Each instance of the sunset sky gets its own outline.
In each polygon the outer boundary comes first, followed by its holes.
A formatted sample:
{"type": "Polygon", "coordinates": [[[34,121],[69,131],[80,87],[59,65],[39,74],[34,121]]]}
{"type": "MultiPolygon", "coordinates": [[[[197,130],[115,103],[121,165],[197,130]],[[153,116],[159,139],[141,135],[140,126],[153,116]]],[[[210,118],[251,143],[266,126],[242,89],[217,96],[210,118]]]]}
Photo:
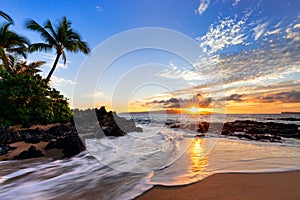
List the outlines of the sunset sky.
{"type": "MultiPolygon", "coordinates": [[[[192,39],[198,46],[201,51],[200,56],[193,63],[189,63],[178,55],[157,49],[143,49],[126,54],[113,61],[109,67],[99,78],[95,84],[97,89],[92,93],[82,93],[74,103],[73,91],[76,84],[81,84],[76,77],[80,70],[91,56],[80,54],[67,53],[68,62],[65,66],[61,61],[51,80],[51,84],[69,98],[71,107],[84,108],[103,105],[118,112],[157,110],[168,109],[189,109],[193,106],[203,112],[209,111],[213,108],[226,107],[226,113],[279,113],[283,111],[300,111],[300,1],[296,0],[289,1],[277,0],[215,0],[128,0],[124,1],[106,0],[53,0],[49,1],[33,0],[0,0],[0,9],[8,14],[14,19],[15,23],[12,29],[22,35],[26,36],[33,42],[41,41],[39,34],[24,29],[24,20],[31,18],[42,24],[49,18],[55,24],[62,16],[66,16],[72,23],[73,28],[79,32],[93,50],[100,44],[114,35],[131,29],[147,27],[154,27],[170,29],[183,34],[192,39]],[[216,83],[214,79],[215,75],[219,76],[221,81],[216,83]],[[95,99],[93,106],[89,103],[88,98],[95,99]]],[[[56,53],[36,53],[29,55],[28,59],[32,61],[42,60],[48,62],[42,68],[44,76],[48,74],[56,53]]],[[[123,43],[111,48],[112,54],[115,48],[122,48],[123,43]]],[[[93,62],[93,67],[97,69],[97,63],[93,62]]],[[[181,47],[179,43],[174,45],[181,47]]]]}

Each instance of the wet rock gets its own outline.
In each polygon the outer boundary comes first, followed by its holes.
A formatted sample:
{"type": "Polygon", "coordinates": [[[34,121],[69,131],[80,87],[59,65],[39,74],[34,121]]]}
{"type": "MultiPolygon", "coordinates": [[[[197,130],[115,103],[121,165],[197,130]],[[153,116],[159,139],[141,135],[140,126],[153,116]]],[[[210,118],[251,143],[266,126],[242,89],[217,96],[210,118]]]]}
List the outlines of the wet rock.
{"type": "Polygon", "coordinates": [[[208,130],[210,123],[206,122],[200,122],[198,128],[197,132],[204,133],[206,133],[208,130]]]}
{"type": "MultiPolygon", "coordinates": [[[[61,149],[66,158],[77,154],[86,149],[82,142],[74,125],[75,123],[73,118],[72,121],[66,124],[62,124],[54,126],[49,129],[45,131],[40,129],[25,129],[16,131],[7,127],[0,129],[0,144],[9,144],[17,142],[23,141],[27,143],[38,143],[42,141],[48,142],[44,150],[55,149],[61,149]]],[[[136,126],[134,120],[128,120],[124,118],[120,117],[114,112],[107,112],[104,106],[99,109],[82,111],[78,110],[74,112],[79,119],[78,121],[81,123],[83,130],[89,133],[96,133],[99,129],[99,124],[103,131],[106,136],[123,136],[129,132],[143,132],[142,128],[136,126]],[[95,121],[95,117],[90,117],[95,115],[96,111],[96,123],[95,121]]],[[[23,159],[35,157],[43,156],[40,150],[36,150],[34,146],[32,146],[27,150],[22,152],[20,155],[15,157],[15,159],[23,159]]],[[[7,146],[1,146],[0,153],[8,153],[7,146]]]]}
{"type": "Polygon", "coordinates": [[[14,160],[23,159],[35,158],[39,157],[43,157],[45,155],[41,152],[43,151],[37,150],[35,146],[30,146],[29,149],[22,152],[17,156],[14,157],[14,160]]]}
{"type": "Polygon", "coordinates": [[[17,131],[17,134],[23,139],[21,140],[27,143],[31,143],[35,144],[41,142],[42,138],[43,138],[44,132],[43,130],[36,128],[38,129],[31,129],[21,130],[17,131]]]}
{"type": "Polygon", "coordinates": [[[64,137],[58,139],[54,141],[53,140],[48,143],[45,147],[45,150],[54,149],[62,149],[63,154],[64,152],[64,157],[70,157],[75,155],[85,150],[85,147],[82,142],[80,138],[77,134],[73,133],[71,134],[69,134],[64,137]]]}
{"type": "Polygon", "coordinates": [[[247,139],[252,140],[261,140],[275,142],[281,142],[282,137],[295,138],[300,138],[300,129],[299,125],[293,124],[286,124],[271,122],[261,122],[246,120],[237,120],[233,122],[226,122],[223,127],[223,124],[204,122],[200,122],[198,127],[199,128],[195,129],[194,124],[181,124],[179,125],[175,123],[168,123],[169,128],[177,128],[183,129],[187,127],[191,130],[196,130],[200,133],[206,133],[209,128],[210,133],[215,131],[217,134],[220,129],[221,131],[221,135],[238,137],[247,139]]]}
{"type": "Polygon", "coordinates": [[[85,150],[85,147],[82,142],[80,138],[76,135],[71,135],[62,139],[64,140],[62,141],[63,145],[63,153],[65,154],[64,157],[70,157],[76,155],[85,150]]]}
{"type": "Polygon", "coordinates": [[[107,112],[104,106],[99,109],[100,110],[96,109],[96,115],[100,125],[103,131],[106,136],[124,136],[126,133],[131,132],[140,132],[144,131],[139,127],[136,127],[135,122],[132,120],[128,120],[124,118],[120,117],[114,112],[107,112]]]}
{"type": "Polygon", "coordinates": [[[74,113],[75,113],[76,121],[76,125],[81,128],[79,129],[83,132],[91,127],[95,127],[97,124],[101,127],[103,131],[106,136],[124,136],[126,133],[131,132],[143,132],[142,128],[138,127],[136,127],[135,122],[132,120],[128,120],[124,118],[120,117],[114,112],[110,111],[108,113],[103,105],[100,109],[93,109],[95,110],[90,109],[83,111],[76,110],[74,113]],[[93,116],[96,115],[96,122],[95,120],[93,116]]]}
{"type": "Polygon", "coordinates": [[[171,119],[167,119],[167,121],[165,123],[166,126],[171,126],[175,124],[178,124],[179,122],[171,119]]]}
{"type": "Polygon", "coordinates": [[[47,135],[49,135],[57,137],[60,136],[64,136],[65,133],[76,132],[75,127],[74,127],[70,125],[60,124],[61,125],[54,126],[49,129],[44,133],[47,135]]]}
{"type": "Polygon", "coordinates": [[[284,118],[264,118],[267,120],[275,120],[290,121],[300,121],[300,118],[297,118],[288,117],[284,118]]]}
{"type": "Polygon", "coordinates": [[[8,153],[9,149],[10,151],[9,145],[5,144],[0,144],[0,156],[3,155],[9,154],[8,153]]]}
{"type": "Polygon", "coordinates": [[[170,125],[170,128],[174,128],[179,129],[181,127],[180,124],[173,124],[175,125],[170,125]]]}
{"type": "Polygon", "coordinates": [[[98,121],[102,121],[104,118],[108,113],[106,110],[107,109],[103,106],[101,107],[100,108],[100,109],[95,108],[97,109],[95,109],[96,113],[96,114],[98,121]]]}
{"type": "Polygon", "coordinates": [[[62,145],[59,145],[56,139],[55,141],[51,141],[45,146],[45,150],[56,149],[54,148],[61,149],[62,147],[62,145]]]}
{"type": "Polygon", "coordinates": [[[196,138],[205,137],[205,134],[196,134],[195,136],[196,138]]]}
{"type": "Polygon", "coordinates": [[[0,129],[0,145],[1,143],[4,144],[9,144],[17,142],[22,141],[21,135],[16,132],[15,132],[11,129],[7,127],[4,127],[0,129]]]}
{"type": "Polygon", "coordinates": [[[117,136],[115,137],[120,136],[124,136],[125,134],[126,133],[122,131],[116,127],[110,126],[103,126],[102,129],[105,135],[108,136],[117,136]]]}
{"type": "Polygon", "coordinates": [[[246,130],[246,133],[251,135],[262,134],[263,134],[263,131],[261,129],[255,128],[248,128],[250,129],[246,130]]]}

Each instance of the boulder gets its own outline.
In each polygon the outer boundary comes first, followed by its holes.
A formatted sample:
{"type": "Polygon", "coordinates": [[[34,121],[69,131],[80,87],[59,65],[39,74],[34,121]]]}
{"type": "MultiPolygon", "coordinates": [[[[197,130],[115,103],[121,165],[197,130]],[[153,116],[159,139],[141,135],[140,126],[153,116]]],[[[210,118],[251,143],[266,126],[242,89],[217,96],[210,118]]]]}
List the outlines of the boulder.
{"type": "Polygon", "coordinates": [[[256,134],[254,135],[259,134],[263,134],[264,133],[261,129],[255,128],[251,128],[245,131],[247,132],[245,133],[253,135],[256,134]]]}
{"type": "Polygon", "coordinates": [[[6,155],[10,149],[9,150],[9,145],[7,144],[0,144],[0,157],[2,155],[6,155]]]}
{"type": "Polygon", "coordinates": [[[45,150],[54,149],[62,149],[63,154],[64,152],[64,157],[70,157],[75,155],[85,150],[85,147],[80,138],[77,134],[73,133],[71,134],[69,134],[64,137],[58,138],[57,140],[53,141],[53,140],[48,143],[45,147],[45,150]]]}
{"type": "Polygon", "coordinates": [[[30,146],[29,149],[22,152],[17,156],[14,157],[14,160],[23,159],[35,158],[39,157],[43,157],[45,155],[41,152],[43,151],[37,150],[35,146],[30,146]]]}
{"type": "Polygon", "coordinates": [[[106,136],[124,136],[126,133],[131,132],[143,132],[142,128],[138,127],[136,127],[135,122],[132,120],[128,120],[124,118],[120,117],[114,112],[107,112],[104,106],[99,109],[96,109],[96,113],[99,124],[101,127],[103,131],[106,136]]]}
{"type": "Polygon", "coordinates": [[[46,135],[50,135],[56,137],[60,136],[64,136],[64,134],[70,132],[74,132],[76,131],[74,126],[71,125],[61,124],[60,125],[54,126],[49,129],[45,132],[46,135]]]}
{"type": "Polygon", "coordinates": [[[64,157],[70,157],[76,155],[85,150],[85,146],[83,144],[81,140],[78,136],[79,135],[70,135],[70,136],[63,138],[63,149],[64,157]]]}

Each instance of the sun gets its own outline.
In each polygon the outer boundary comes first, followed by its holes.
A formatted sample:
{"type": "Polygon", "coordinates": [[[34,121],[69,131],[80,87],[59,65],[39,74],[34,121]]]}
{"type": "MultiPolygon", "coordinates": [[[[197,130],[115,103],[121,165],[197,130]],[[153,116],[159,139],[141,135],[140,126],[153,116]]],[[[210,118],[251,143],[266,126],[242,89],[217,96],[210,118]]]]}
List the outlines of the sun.
{"type": "Polygon", "coordinates": [[[192,107],[188,109],[189,112],[193,114],[196,114],[200,112],[200,108],[194,107],[192,107]]]}

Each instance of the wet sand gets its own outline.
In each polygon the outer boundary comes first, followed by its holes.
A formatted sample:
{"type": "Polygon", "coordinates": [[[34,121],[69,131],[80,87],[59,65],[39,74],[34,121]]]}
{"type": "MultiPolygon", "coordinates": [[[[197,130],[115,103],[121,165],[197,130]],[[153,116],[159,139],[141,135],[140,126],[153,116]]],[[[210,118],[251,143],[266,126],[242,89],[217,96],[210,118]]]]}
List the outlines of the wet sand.
{"type": "Polygon", "coordinates": [[[184,200],[199,200],[203,199],[208,200],[212,199],[217,200],[250,200],[254,199],[265,200],[293,200],[300,199],[300,171],[294,171],[292,172],[262,173],[251,174],[241,173],[237,173],[215,174],[203,180],[196,183],[184,186],[164,187],[166,186],[155,186],[151,189],[136,199],[139,200],[175,200],[179,199],[184,200]]]}

